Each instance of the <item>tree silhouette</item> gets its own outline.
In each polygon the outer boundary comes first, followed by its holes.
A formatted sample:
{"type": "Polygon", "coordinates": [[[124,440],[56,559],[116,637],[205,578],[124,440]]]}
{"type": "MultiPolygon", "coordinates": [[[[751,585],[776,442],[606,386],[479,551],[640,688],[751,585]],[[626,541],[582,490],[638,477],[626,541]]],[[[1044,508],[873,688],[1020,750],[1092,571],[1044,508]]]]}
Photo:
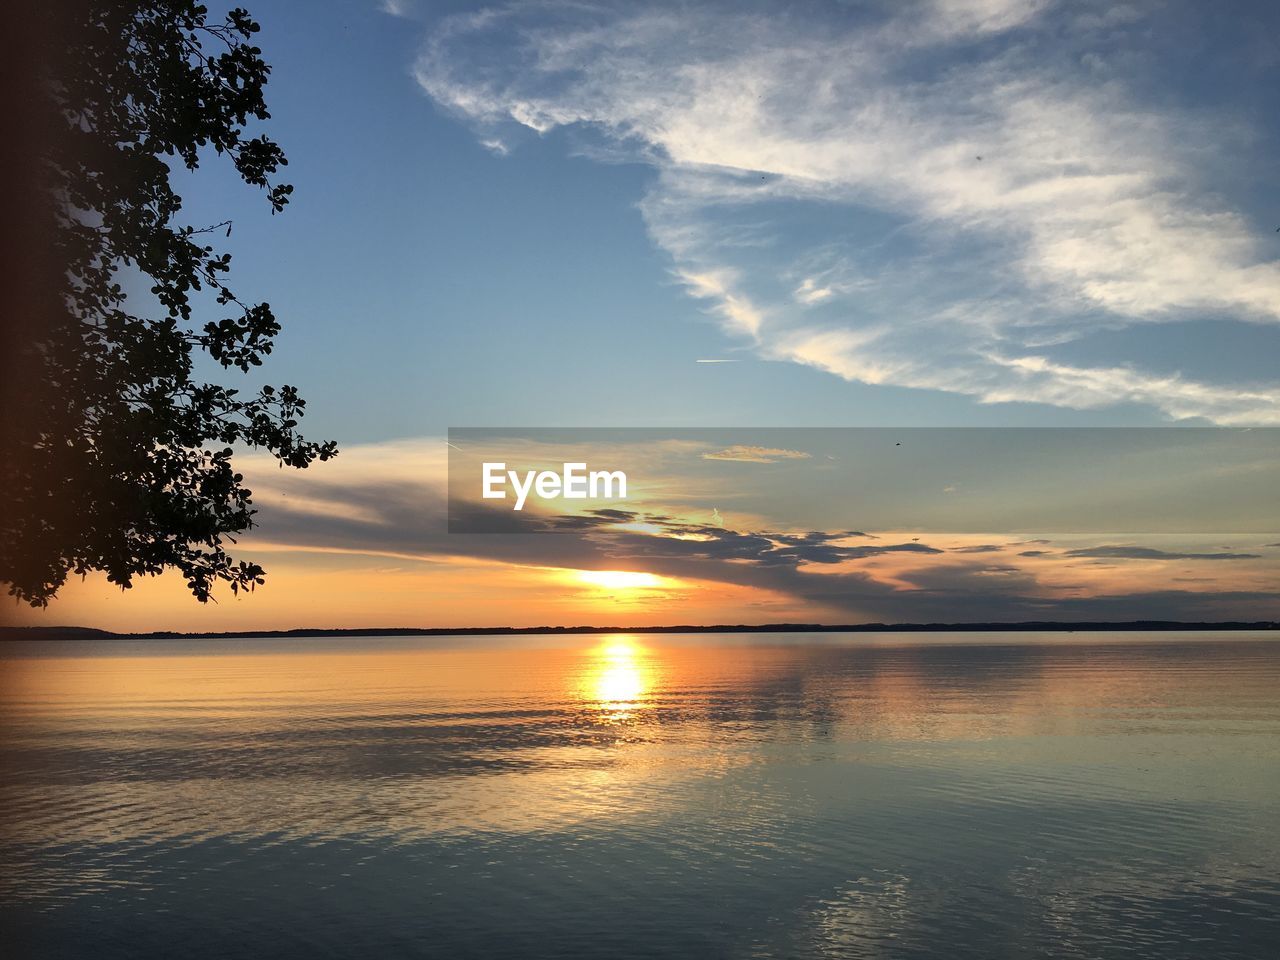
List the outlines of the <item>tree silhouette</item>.
{"type": "Polygon", "coordinates": [[[250,40],[260,27],[240,8],[213,22],[204,6],[187,0],[81,0],[39,9],[45,23],[28,34],[45,44],[32,59],[42,72],[28,90],[40,102],[27,113],[36,196],[22,225],[32,246],[24,295],[6,308],[6,364],[0,416],[4,454],[0,461],[0,573],[15,596],[35,606],[45,606],[72,572],[104,571],[110,581],[127,589],[135,577],[176,567],[197,599],[205,602],[219,580],[236,592],[263,583],[262,567],[230,558],[224,546],[254,524],[251,494],[232,465],[233,447],[265,448],[288,466],[302,468],[337,454],[334,442],[308,443],[296,431],[305,403],[293,386],[248,391],[193,380],[194,365],[202,352],[227,369],[251,370],[269,354],[280,326],[268,304],[241,301],[226,285],[231,257],[216,250],[210,239],[231,233],[229,222],[201,229],[181,223],[181,200],[169,183],[173,167],[196,168],[212,155],[230,162],[244,183],[261,189],[274,214],[285,208],[293,188],[273,179],[287,161],[281,148],[265,135],[250,136],[245,126],[270,117],[262,94],[271,70],[250,40]],[[201,324],[192,319],[199,298],[206,298],[218,319],[201,324]],[[151,294],[128,298],[124,287],[138,281],[151,294]]]}

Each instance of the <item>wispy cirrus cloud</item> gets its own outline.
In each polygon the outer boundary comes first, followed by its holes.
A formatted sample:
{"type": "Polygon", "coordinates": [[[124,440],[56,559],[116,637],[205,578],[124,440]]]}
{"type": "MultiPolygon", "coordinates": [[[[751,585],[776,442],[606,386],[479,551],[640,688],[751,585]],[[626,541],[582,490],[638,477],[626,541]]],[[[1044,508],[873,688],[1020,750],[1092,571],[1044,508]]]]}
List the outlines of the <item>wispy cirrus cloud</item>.
{"type": "Polygon", "coordinates": [[[380,11],[390,16],[404,18],[413,17],[415,10],[412,0],[380,0],[378,7],[380,11]]]}
{"type": "Polygon", "coordinates": [[[1259,326],[1280,323],[1280,265],[1274,244],[1208,182],[1233,163],[1226,155],[1248,132],[1169,97],[1157,104],[1137,93],[1132,57],[1115,67],[1143,30],[1144,7],[1003,0],[924,0],[914,3],[853,5],[819,16],[715,4],[655,6],[525,3],[447,18],[435,26],[414,69],[425,92],[507,149],[513,132],[572,128],[594,138],[592,150],[647,161],[656,175],[640,206],[649,234],[672,259],[674,276],[719,319],[726,334],[766,358],[809,365],[850,380],[948,391],[990,402],[1026,401],[1087,410],[1125,402],[1151,406],[1171,418],[1201,417],[1220,424],[1280,423],[1280,383],[1244,383],[1200,367],[1200,350],[1186,349],[1181,373],[1151,369],[1142,355],[1084,362],[1061,351],[1101,331],[1131,328],[1142,333],[1201,317],[1259,326]]]}
{"type": "Polygon", "coordinates": [[[812,458],[809,453],[790,449],[748,445],[734,445],[719,450],[703,453],[702,458],[706,460],[712,460],[769,464],[784,460],[800,460],[812,458]]]}

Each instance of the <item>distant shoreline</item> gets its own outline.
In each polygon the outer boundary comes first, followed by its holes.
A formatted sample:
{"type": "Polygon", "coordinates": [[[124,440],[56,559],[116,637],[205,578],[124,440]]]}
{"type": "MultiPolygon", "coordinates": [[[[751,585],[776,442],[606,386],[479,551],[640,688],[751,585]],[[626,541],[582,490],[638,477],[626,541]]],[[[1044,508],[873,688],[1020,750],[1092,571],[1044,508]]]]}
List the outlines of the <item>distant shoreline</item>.
{"type": "Polygon", "coordinates": [[[0,627],[0,640],[66,640],[219,639],[432,636],[457,636],[646,634],[799,633],[1080,632],[1243,631],[1280,630],[1280,621],[1233,621],[1211,622],[1151,621],[1088,622],[1028,621],[1018,622],[959,623],[831,624],[795,623],[642,626],[574,626],[426,628],[303,628],[280,630],[199,632],[161,631],[121,633],[85,627],[63,626],[0,627]]]}

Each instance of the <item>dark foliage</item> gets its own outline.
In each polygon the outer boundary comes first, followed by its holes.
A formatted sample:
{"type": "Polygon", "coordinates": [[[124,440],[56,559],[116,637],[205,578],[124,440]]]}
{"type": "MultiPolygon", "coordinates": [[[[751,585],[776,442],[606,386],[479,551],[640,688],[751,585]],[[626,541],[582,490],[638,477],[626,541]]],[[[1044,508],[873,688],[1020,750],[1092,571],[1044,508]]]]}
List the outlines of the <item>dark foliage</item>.
{"type": "Polygon", "coordinates": [[[197,168],[203,159],[229,161],[246,184],[262,190],[274,213],[285,208],[293,188],[273,179],[286,160],[281,148],[266,136],[250,136],[245,127],[269,117],[263,95],[270,69],[250,40],[259,28],[245,10],[234,10],[222,21],[210,20],[206,8],[188,0],[82,0],[43,10],[45,51],[32,95],[40,100],[39,120],[30,124],[37,213],[23,225],[42,254],[30,264],[26,299],[7,307],[0,506],[0,574],[14,596],[44,606],[72,572],[104,571],[111,582],[127,588],[135,577],[179,569],[197,600],[206,601],[219,580],[236,592],[263,583],[262,567],[230,558],[224,547],[254,523],[250,495],[232,464],[233,447],[266,448],[286,465],[301,468],[336,455],[335,443],[308,443],[296,431],[306,403],[290,385],[245,392],[192,378],[201,351],[226,368],[246,371],[261,364],[281,328],[268,304],[242,302],[226,285],[231,260],[210,241],[230,233],[230,223],[200,228],[181,223],[181,200],[170,184],[171,167],[197,168]],[[202,324],[192,320],[198,297],[221,318],[202,324]],[[127,298],[124,287],[140,276],[152,296],[127,298]]]}

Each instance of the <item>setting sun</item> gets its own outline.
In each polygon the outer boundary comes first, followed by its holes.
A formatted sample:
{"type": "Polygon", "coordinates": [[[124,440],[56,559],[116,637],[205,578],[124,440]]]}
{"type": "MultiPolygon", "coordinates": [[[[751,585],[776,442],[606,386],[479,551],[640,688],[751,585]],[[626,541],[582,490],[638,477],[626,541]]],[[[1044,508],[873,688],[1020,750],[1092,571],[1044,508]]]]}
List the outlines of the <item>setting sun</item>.
{"type": "Polygon", "coordinates": [[[633,589],[658,587],[664,584],[664,579],[656,575],[642,572],[618,571],[578,571],[577,576],[580,581],[589,585],[613,589],[633,589]]]}

